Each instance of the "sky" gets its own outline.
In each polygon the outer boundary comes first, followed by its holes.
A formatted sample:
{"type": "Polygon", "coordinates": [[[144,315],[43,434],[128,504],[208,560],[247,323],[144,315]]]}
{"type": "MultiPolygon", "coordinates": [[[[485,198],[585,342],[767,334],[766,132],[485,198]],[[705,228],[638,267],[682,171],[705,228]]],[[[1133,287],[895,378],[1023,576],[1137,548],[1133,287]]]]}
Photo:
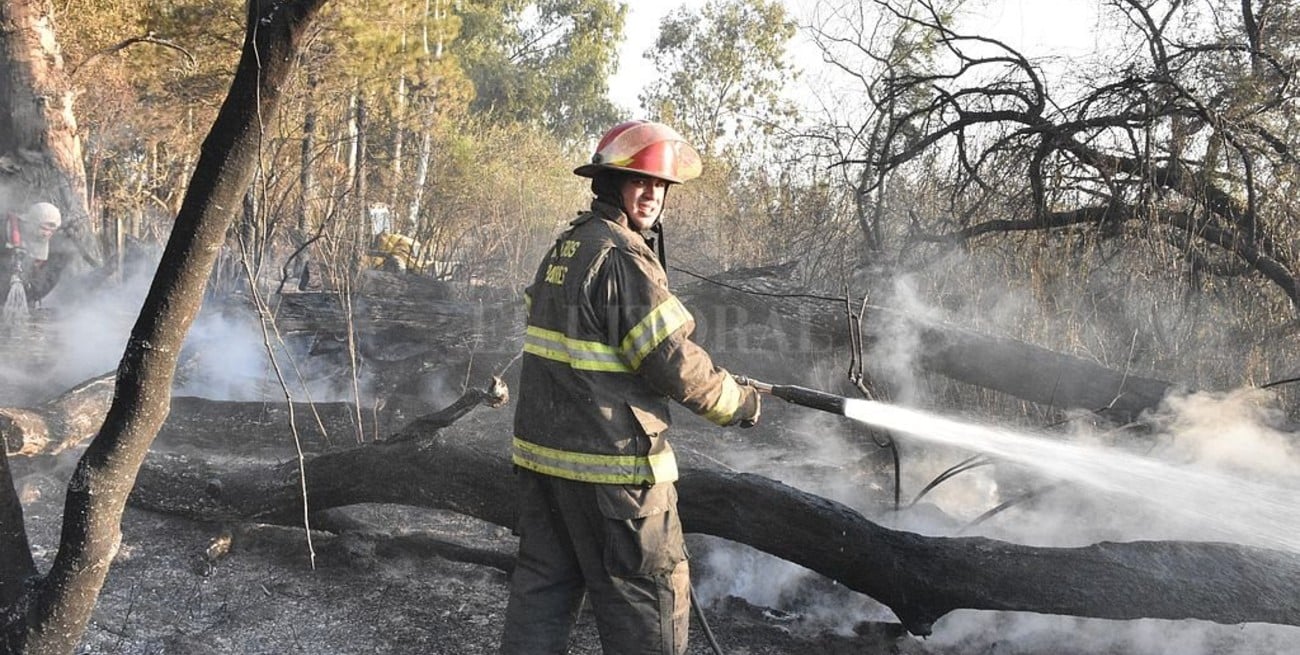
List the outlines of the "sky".
{"type": "MultiPolygon", "coordinates": [[[[1004,41],[1030,55],[1068,55],[1084,53],[1097,48],[1097,0],[974,0],[968,3],[970,29],[1004,41]]],[[[639,0],[630,2],[625,41],[621,49],[618,70],[610,81],[610,100],[629,113],[630,118],[642,118],[637,97],[645,85],[655,77],[655,71],[642,54],[653,45],[662,17],[681,6],[697,10],[705,4],[705,0],[639,0]]],[[[820,65],[820,57],[801,30],[791,43],[792,55],[800,67],[811,72],[820,65]]],[[[782,0],[799,25],[807,24],[822,0],[782,0]]],[[[789,91],[795,97],[811,91],[800,87],[789,91]]],[[[807,79],[817,79],[817,75],[807,75],[807,79]]]]}

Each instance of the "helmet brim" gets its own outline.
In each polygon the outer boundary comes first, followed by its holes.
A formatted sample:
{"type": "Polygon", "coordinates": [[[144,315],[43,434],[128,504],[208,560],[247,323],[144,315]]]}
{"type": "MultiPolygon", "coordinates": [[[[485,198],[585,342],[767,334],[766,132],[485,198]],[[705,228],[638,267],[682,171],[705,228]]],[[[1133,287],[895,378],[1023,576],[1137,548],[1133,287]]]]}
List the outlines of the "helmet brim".
{"type": "Polygon", "coordinates": [[[574,169],[573,173],[581,177],[589,178],[593,178],[601,171],[615,171],[622,172],[638,176],[664,180],[672,184],[683,184],[683,180],[661,175],[652,175],[638,169],[606,164],[593,164],[589,163],[580,166],[574,169]]]}

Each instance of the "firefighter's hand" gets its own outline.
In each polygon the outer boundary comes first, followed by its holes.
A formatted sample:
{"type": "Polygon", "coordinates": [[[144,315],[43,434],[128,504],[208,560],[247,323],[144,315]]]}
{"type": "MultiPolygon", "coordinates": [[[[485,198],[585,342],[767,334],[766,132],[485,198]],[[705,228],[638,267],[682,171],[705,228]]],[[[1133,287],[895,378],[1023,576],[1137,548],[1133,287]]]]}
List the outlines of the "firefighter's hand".
{"type": "Polygon", "coordinates": [[[742,396],[741,406],[736,413],[732,424],[744,428],[752,428],[758,423],[761,413],[761,395],[753,386],[740,385],[742,396]]]}

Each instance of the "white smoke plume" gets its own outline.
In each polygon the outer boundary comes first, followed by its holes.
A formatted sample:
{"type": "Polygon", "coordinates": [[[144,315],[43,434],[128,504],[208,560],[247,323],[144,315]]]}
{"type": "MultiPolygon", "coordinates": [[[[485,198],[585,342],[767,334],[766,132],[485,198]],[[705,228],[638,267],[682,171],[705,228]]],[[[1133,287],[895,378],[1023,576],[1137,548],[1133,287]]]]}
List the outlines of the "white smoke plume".
{"type": "MultiPolygon", "coordinates": [[[[1112,432],[1083,416],[1039,434],[1018,424],[1033,440],[1066,446],[1071,457],[989,458],[990,463],[957,475],[928,493],[922,503],[895,516],[880,511],[892,489],[864,485],[853,469],[868,462],[871,445],[850,422],[813,413],[785,426],[785,438],[797,443],[798,456],[780,448],[727,456],[728,463],[850,505],[884,525],[931,535],[978,535],[1035,546],[1060,547],[1139,539],[1214,540],[1288,549],[1300,532],[1300,508],[1287,509],[1300,489],[1300,460],[1282,408],[1272,394],[1255,388],[1174,396],[1145,418],[1146,435],[1112,432]],[[977,523],[972,522],[1003,500],[1023,494],[1026,499],[977,523]],[[1089,471],[1089,458],[1117,463],[1110,471],[1089,471]],[[1195,495],[1185,494],[1187,479],[1207,482],[1195,495]],[[1151,476],[1150,484],[1123,480],[1132,473],[1151,476]]],[[[1015,613],[959,611],[942,618],[916,652],[951,653],[1240,653],[1254,654],[1288,652],[1300,641],[1300,628],[1266,625],[1224,626],[1198,621],[1112,621],[1015,613]]],[[[878,620],[879,605],[829,596],[812,605],[800,590],[815,582],[817,575],[741,546],[714,545],[702,563],[711,575],[700,591],[707,600],[734,593],[754,603],[802,613],[847,634],[859,621],[878,620]]],[[[904,276],[889,283],[879,303],[930,321],[942,321],[1033,340],[1017,330],[1027,311],[1026,295],[1008,287],[984,289],[982,298],[960,300],[961,316],[944,311],[927,300],[922,277],[904,276]]],[[[916,376],[919,337],[899,321],[867,357],[872,374],[887,381],[897,404],[927,407],[942,406],[932,387],[916,376]]],[[[903,504],[935,476],[981,450],[899,434],[903,449],[903,504]]],[[[1124,331],[1084,326],[1065,338],[1092,345],[1124,331]]],[[[1124,365],[1132,354],[1128,338],[1098,361],[1124,365]]],[[[940,275],[958,275],[963,263],[948,261],[940,275]]],[[[1054,327],[1035,324],[1036,334],[1053,333],[1054,327]]]]}

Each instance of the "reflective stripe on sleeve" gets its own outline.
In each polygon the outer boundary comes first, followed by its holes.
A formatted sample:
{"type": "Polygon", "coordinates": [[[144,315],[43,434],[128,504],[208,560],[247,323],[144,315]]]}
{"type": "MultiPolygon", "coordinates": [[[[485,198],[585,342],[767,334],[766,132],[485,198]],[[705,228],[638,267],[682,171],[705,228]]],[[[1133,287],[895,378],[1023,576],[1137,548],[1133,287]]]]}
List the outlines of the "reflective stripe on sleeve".
{"type": "Polygon", "coordinates": [[[724,375],[722,389],[716,403],[703,414],[705,418],[718,425],[726,426],[732,422],[743,401],[742,390],[730,375],[724,375]]]}
{"type": "Polygon", "coordinates": [[[523,351],[549,360],[564,363],[575,369],[581,370],[611,372],[632,372],[631,368],[625,363],[618,350],[603,343],[569,338],[563,333],[530,325],[526,329],[523,351]]]}
{"type": "Polygon", "coordinates": [[[638,369],[644,358],[673,333],[690,322],[692,318],[691,314],[675,296],[671,296],[659,305],[628,332],[621,345],[624,356],[633,370],[638,369]]]}
{"type": "Polygon", "coordinates": [[[642,485],[676,481],[679,476],[674,453],[670,449],[658,454],[647,456],[623,455],[603,455],[560,450],[539,445],[514,437],[512,460],[515,465],[547,475],[578,481],[603,484],[642,485]]]}

